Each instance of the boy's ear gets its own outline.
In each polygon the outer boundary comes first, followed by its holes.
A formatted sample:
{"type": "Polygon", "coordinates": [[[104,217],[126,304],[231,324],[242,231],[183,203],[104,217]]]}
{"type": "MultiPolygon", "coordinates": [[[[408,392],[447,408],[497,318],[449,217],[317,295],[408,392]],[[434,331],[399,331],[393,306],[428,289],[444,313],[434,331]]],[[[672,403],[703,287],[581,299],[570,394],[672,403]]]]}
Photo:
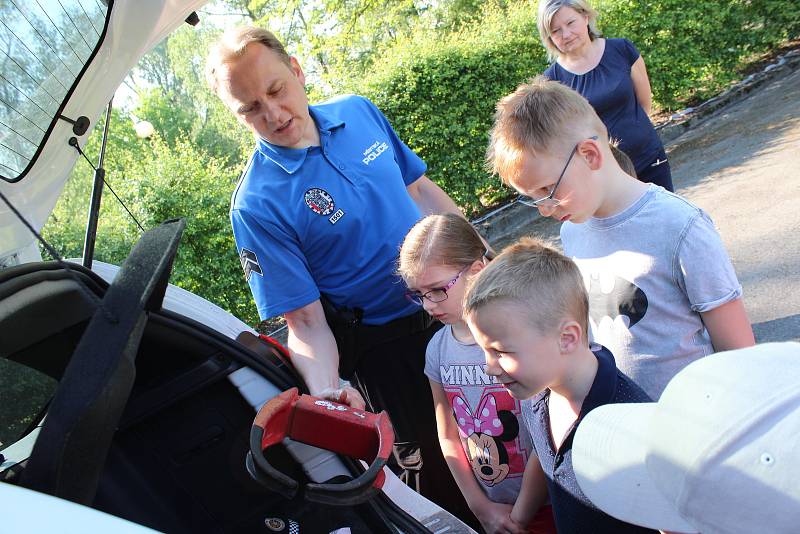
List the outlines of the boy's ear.
{"type": "Polygon", "coordinates": [[[468,271],[470,275],[474,275],[478,273],[485,267],[485,264],[482,257],[481,259],[477,260],[474,261],[470,267],[468,271]]]}
{"type": "Polygon", "coordinates": [[[575,320],[569,320],[562,323],[560,331],[559,347],[562,353],[570,353],[582,346],[583,332],[581,326],[575,320]]]}
{"type": "Polygon", "coordinates": [[[586,161],[591,171],[597,171],[603,166],[604,156],[600,143],[603,141],[592,139],[586,139],[578,145],[577,153],[586,161]]]}

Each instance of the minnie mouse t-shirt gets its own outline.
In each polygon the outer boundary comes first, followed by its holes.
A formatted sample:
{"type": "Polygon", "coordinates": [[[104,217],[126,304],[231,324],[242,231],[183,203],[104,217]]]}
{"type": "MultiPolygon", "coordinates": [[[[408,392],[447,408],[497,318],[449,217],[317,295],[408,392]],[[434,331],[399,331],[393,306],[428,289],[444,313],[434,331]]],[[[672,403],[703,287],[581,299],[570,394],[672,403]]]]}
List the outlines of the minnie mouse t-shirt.
{"type": "Polygon", "coordinates": [[[447,325],[434,335],[427,346],[425,372],[430,379],[441,384],[446,394],[459,429],[461,441],[476,478],[489,499],[494,502],[513,504],[519,492],[526,463],[531,453],[531,440],[522,421],[520,402],[510,396],[503,386],[497,383],[496,378],[485,374],[486,366],[482,349],[476,344],[463,344],[454,337],[451,326],[447,325]]]}

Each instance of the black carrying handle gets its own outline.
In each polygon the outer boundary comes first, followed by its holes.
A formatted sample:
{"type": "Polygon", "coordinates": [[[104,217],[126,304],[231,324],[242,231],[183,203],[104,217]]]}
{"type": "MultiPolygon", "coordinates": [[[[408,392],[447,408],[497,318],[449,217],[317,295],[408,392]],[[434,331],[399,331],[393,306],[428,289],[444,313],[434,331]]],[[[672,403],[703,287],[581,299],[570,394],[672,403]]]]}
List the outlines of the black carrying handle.
{"type": "Polygon", "coordinates": [[[290,499],[301,497],[309,501],[342,506],[362,503],[377,495],[386,479],[382,471],[392,451],[394,434],[388,415],[384,412],[376,414],[354,409],[345,405],[307,395],[300,395],[296,387],[278,395],[263,405],[256,416],[250,434],[250,449],[246,457],[246,468],[254,479],[269,489],[290,499]],[[302,484],[273,467],[264,456],[263,452],[268,448],[279,443],[287,437],[297,441],[370,462],[369,468],[354,479],[302,484]]]}
{"type": "Polygon", "coordinates": [[[67,366],[51,403],[44,423],[21,479],[21,486],[89,506],[94,499],[111,442],[135,380],[135,359],[147,319],[146,312],[160,309],[181,235],[185,227],[185,220],[179,219],[166,222],[144,234],[123,264],[91,319],[67,366]]]}

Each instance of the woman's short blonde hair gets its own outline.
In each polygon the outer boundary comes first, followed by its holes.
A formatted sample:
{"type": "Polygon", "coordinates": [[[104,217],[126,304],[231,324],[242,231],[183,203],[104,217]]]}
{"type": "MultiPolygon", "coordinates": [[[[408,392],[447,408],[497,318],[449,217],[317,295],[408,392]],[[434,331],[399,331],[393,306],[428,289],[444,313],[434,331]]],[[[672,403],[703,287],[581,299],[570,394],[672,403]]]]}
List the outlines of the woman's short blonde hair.
{"type": "Polygon", "coordinates": [[[587,0],[540,0],[538,7],[537,26],[542,43],[548,54],[548,61],[554,61],[559,57],[560,51],[555,45],[552,40],[550,31],[552,20],[558,10],[564,7],[571,8],[579,13],[588,17],[589,36],[592,41],[602,35],[597,26],[597,22],[598,12],[592,8],[587,0]]]}
{"type": "Polygon", "coordinates": [[[243,55],[247,46],[252,43],[259,43],[276,53],[287,66],[291,66],[290,57],[279,39],[271,32],[265,29],[253,26],[241,26],[226,30],[210,48],[206,62],[205,73],[206,81],[213,92],[218,93],[218,83],[217,74],[220,67],[243,55]]]}

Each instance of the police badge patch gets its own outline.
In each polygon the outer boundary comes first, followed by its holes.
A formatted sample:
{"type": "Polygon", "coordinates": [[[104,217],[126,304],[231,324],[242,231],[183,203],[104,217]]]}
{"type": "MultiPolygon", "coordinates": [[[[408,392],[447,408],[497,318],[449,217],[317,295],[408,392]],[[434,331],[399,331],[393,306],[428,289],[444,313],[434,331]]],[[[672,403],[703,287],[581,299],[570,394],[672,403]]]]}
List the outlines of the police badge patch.
{"type": "Polygon", "coordinates": [[[333,199],[329,193],[322,189],[318,188],[311,188],[304,193],[304,200],[307,206],[315,213],[319,215],[326,216],[330,214],[334,211],[335,204],[333,199]]]}

